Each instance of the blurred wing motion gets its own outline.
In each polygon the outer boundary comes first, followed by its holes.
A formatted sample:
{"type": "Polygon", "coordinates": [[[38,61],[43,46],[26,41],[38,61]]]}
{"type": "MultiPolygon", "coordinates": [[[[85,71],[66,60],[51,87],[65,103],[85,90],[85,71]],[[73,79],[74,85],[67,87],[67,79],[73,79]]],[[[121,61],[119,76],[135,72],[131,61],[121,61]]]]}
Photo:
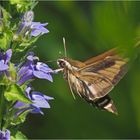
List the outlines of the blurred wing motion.
{"type": "Polygon", "coordinates": [[[103,109],[113,113],[117,114],[117,111],[113,102],[109,96],[107,95],[113,88],[121,79],[125,74],[127,71],[127,64],[128,60],[123,58],[116,54],[116,50],[114,49],[111,50],[100,55],[96,57],[94,57],[84,62],[85,66],[82,67],[77,70],[79,71],[76,71],[68,72],[68,81],[71,89],[75,91],[83,98],[88,102],[93,105],[101,109],[103,109]]]}

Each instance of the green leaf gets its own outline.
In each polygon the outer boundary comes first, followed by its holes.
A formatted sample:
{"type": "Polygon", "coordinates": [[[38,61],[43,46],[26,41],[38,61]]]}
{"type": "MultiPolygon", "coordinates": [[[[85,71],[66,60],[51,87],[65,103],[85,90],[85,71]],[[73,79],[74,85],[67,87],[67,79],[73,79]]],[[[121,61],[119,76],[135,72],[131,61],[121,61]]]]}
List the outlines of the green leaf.
{"type": "Polygon", "coordinates": [[[15,83],[16,79],[16,75],[17,73],[15,67],[13,63],[9,63],[9,71],[8,69],[10,76],[11,79],[7,78],[7,76],[3,74],[3,75],[0,76],[0,85],[6,85],[7,87],[11,85],[13,83],[15,83]]]}
{"type": "Polygon", "coordinates": [[[31,37],[23,40],[21,36],[21,39],[19,39],[20,43],[19,42],[19,47],[18,45],[15,49],[16,52],[23,52],[27,50],[28,49],[32,49],[32,48],[31,44],[32,46],[38,39],[41,35],[40,35],[36,37],[31,37]]]}
{"type": "Polygon", "coordinates": [[[9,101],[18,101],[16,100],[26,103],[31,104],[32,103],[25,95],[22,89],[22,88],[15,84],[11,85],[10,85],[9,89],[7,91],[6,90],[4,94],[6,99],[9,101]]]}
{"type": "Polygon", "coordinates": [[[18,117],[15,117],[15,116],[11,118],[10,123],[10,124],[14,126],[17,125],[18,125],[25,122],[26,118],[26,117],[30,111],[31,110],[27,110],[23,111],[20,115],[19,113],[18,117]]]}
{"type": "Polygon", "coordinates": [[[13,6],[14,4],[18,12],[24,12],[34,8],[38,2],[35,0],[10,0],[10,2],[13,6]]]}
{"type": "Polygon", "coordinates": [[[0,35],[0,45],[1,49],[7,50],[5,49],[9,48],[10,42],[11,42],[12,34],[10,31],[9,31],[5,32],[4,33],[0,35]]]}
{"type": "Polygon", "coordinates": [[[36,37],[32,37],[30,40],[29,38],[21,43],[19,46],[24,47],[22,46],[27,46],[25,47],[30,46],[36,42],[37,40],[41,35],[40,35],[36,37]]]}
{"type": "Polygon", "coordinates": [[[6,85],[6,83],[4,79],[4,75],[1,75],[0,78],[0,87],[2,85],[6,85]]]}
{"type": "Polygon", "coordinates": [[[4,23],[5,24],[9,24],[9,20],[11,17],[11,15],[1,6],[0,5],[0,9],[1,11],[3,16],[1,17],[3,18],[1,18],[4,23]]]}
{"type": "Polygon", "coordinates": [[[5,50],[7,50],[7,47],[8,49],[11,42],[12,36],[12,32],[10,28],[10,20],[11,16],[10,15],[4,8],[0,6],[0,11],[2,16],[0,18],[0,48],[1,48],[5,50]]]}
{"type": "Polygon", "coordinates": [[[17,131],[17,133],[13,136],[9,137],[12,139],[10,140],[24,140],[22,139],[27,140],[29,139],[20,131],[17,131]]]}

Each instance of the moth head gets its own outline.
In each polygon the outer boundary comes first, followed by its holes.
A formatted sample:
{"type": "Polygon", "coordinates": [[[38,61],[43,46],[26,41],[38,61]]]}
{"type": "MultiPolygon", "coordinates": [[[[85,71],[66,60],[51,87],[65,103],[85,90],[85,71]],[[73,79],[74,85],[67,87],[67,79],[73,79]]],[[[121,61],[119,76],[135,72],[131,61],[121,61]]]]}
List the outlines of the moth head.
{"type": "Polygon", "coordinates": [[[58,66],[61,68],[66,68],[71,69],[71,64],[64,58],[60,58],[62,59],[58,59],[57,62],[58,66]]]}
{"type": "Polygon", "coordinates": [[[85,66],[86,65],[82,62],[75,60],[69,59],[71,58],[63,57],[65,58],[61,58],[57,60],[57,63],[60,68],[65,68],[69,70],[78,70],[80,68],[85,66]]]}

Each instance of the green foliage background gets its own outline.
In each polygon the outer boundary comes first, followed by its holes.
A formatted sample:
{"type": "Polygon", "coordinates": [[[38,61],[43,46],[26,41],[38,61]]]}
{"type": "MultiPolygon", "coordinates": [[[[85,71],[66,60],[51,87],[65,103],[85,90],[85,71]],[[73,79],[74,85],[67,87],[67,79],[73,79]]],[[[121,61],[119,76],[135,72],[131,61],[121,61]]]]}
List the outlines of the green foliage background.
{"type": "MultiPolygon", "coordinates": [[[[43,22],[47,21],[49,23],[48,28],[50,32],[49,34],[40,38],[37,44],[36,53],[45,62],[51,60],[55,60],[60,57],[59,52],[60,50],[64,56],[62,38],[65,37],[66,39],[67,52],[69,57],[83,61],[93,56],[95,56],[111,48],[118,46],[125,49],[125,52],[131,56],[132,63],[131,63],[129,71],[126,75],[114,89],[110,94],[114,101],[119,113],[118,117],[112,114],[104,111],[100,111],[92,107],[78,97],[75,101],[72,96],[67,83],[63,78],[62,74],[54,75],[54,82],[51,83],[40,80],[34,83],[36,90],[43,91],[48,95],[52,96],[56,99],[51,102],[51,109],[46,110],[44,116],[38,115],[29,115],[25,124],[24,123],[23,132],[30,138],[102,138],[140,138],[140,65],[139,49],[132,49],[135,43],[139,42],[140,32],[140,2],[93,2],[80,2],[68,1],[70,2],[55,1],[51,2],[47,1],[40,1],[35,10],[35,20],[43,22]]],[[[52,62],[47,64],[53,68],[57,68],[56,62],[52,62]]]]}

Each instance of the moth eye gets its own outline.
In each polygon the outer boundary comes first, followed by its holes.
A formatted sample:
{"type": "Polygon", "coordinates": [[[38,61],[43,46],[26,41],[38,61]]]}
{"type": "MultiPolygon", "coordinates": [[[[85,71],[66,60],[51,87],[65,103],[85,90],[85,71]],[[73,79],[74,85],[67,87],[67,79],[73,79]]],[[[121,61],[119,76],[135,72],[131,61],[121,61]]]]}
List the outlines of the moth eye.
{"type": "Polygon", "coordinates": [[[64,68],[66,64],[65,63],[64,61],[60,61],[59,63],[60,67],[64,68]]]}

